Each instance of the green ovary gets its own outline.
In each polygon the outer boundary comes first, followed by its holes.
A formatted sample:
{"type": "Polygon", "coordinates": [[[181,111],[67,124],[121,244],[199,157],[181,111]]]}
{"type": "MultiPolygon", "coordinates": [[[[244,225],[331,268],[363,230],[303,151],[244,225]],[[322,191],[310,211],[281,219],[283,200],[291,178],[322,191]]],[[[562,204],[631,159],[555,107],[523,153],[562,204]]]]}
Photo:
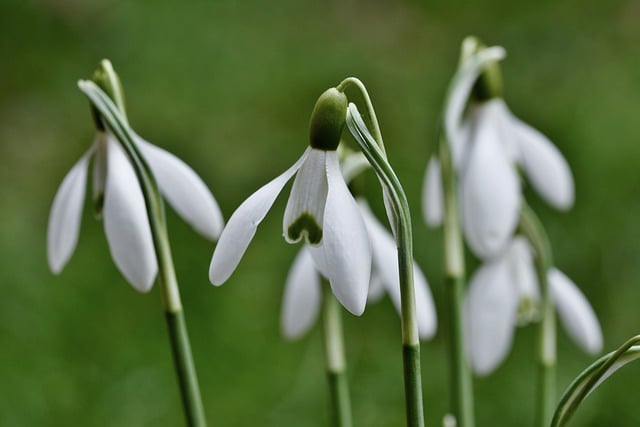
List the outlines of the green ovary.
{"type": "Polygon", "coordinates": [[[296,241],[300,240],[303,235],[309,244],[319,244],[322,239],[322,227],[319,225],[314,216],[307,212],[304,212],[288,227],[287,232],[289,239],[296,241]]]}

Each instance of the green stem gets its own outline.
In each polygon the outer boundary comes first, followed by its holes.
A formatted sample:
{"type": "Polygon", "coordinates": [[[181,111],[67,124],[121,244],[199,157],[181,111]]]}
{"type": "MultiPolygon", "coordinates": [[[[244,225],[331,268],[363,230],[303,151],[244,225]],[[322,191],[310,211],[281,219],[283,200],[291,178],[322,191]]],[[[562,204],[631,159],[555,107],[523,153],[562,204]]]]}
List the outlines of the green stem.
{"type": "Polygon", "coordinates": [[[341,307],[327,283],[323,283],[324,292],[323,305],[323,333],[325,349],[325,360],[329,390],[330,402],[331,426],[336,427],[353,427],[348,379],[346,369],[346,361],[345,357],[341,307]]]}
{"type": "MultiPolygon", "coordinates": [[[[422,382],[420,364],[420,352],[413,278],[413,253],[411,219],[409,207],[404,191],[395,173],[388,162],[381,141],[376,140],[369,132],[355,105],[349,105],[346,124],[374,169],[383,186],[385,197],[385,202],[393,212],[394,220],[391,225],[394,231],[398,249],[399,278],[401,299],[401,316],[405,394],[407,425],[411,427],[424,427],[424,415],[422,395],[422,382]]],[[[365,99],[369,98],[363,85],[358,85],[365,99]]],[[[369,111],[369,117],[375,121],[375,113],[369,111]]],[[[367,108],[374,108],[368,102],[367,108]]],[[[373,127],[378,128],[376,121],[373,127]]]]}
{"type": "Polygon", "coordinates": [[[161,197],[154,177],[148,165],[139,151],[135,142],[134,135],[122,113],[105,92],[94,83],[89,81],[79,82],[79,87],[87,95],[95,109],[99,112],[107,127],[113,132],[124,148],[133,166],[143,192],[159,268],[159,283],[169,331],[169,336],[187,424],[194,427],[206,427],[206,422],[184,317],[167,233],[163,201],[161,197]]]}
{"type": "Polygon", "coordinates": [[[451,388],[451,401],[452,411],[459,427],[474,427],[475,423],[472,374],[466,357],[467,351],[464,336],[463,309],[463,299],[465,284],[465,264],[457,198],[455,176],[449,146],[445,140],[441,140],[439,144],[439,157],[443,187],[444,205],[444,252],[445,274],[445,295],[447,311],[451,388]]]}
{"type": "Polygon", "coordinates": [[[535,411],[534,425],[540,427],[548,426],[554,411],[556,397],[555,388],[556,350],[556,320],[548,282],[548,272],[553,264],[551,248],[545,231],[534,212],[525,204],[521,214],[520,229],[530,242],[535,252],[534,262],[540,286],[541,296],[541,310],[542,318],[538,325],[537,378],[536,412],[535,411]]]}

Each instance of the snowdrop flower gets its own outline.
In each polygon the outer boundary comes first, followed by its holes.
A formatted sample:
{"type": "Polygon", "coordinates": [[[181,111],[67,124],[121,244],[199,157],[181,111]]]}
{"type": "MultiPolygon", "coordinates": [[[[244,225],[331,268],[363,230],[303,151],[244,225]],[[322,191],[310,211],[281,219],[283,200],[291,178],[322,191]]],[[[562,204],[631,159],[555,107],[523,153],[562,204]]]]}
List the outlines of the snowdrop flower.
{"type": "MultiPolygon", "coordinates": [[[[519,219],[522,193],[518,172],[519,167],[533,187],[549,204],[558,209],[565,210],[570,208],[574,201],[574,184],[570,168],[559,150],[541,133],[521,121],[512,114],[501,96],[499,69],[496,61],[504,57],[504,50],[495,47],[477,50],[477,42],[467,38],[463,50],[474,49],[468,45],[475,42],[477,54],[493,55],[495,59],[485,72],[479,67],[458,79],[450,94],[445,113],[445,127],[451,149],[452,159],[458,178],[462,226],[468,244],[475,254],[484,259],[495,255],[503,250],[513,234],[519,219]],[[492,93],[485,93],[478,99],[478,88],[488,80],[492,82],[492,93]],[[465,115],[465,106],[469,104],[465,115]]],[[[441,225],[443,212],[442,188],[439,161],[435,158],[431,158],[428,165],[423,188],[423,212],[426,223],[432,226],[441,225]]],[[[465,67],[464,59],[460,69],[465,67]]]]}
{"type": "MultiPolygon", "coordinates": [[[[536,320],[538,315],[539,292],[537,278],[533,264],[533,252],[528,242],[522,237],[515,237],[509,244],[505,251],[493,260],[487,262],[472,276],[465,302],[467,350],[471,364],[475,372],[481,375],[489,374],[502,362],[509,352],[515,327],[536,320]]],[[[594,354],[600,351],[602,346],[602,333],[594,312],[585,297],[571,280],[556,268],[550,268],[547,276],[552,300],[568,334],[588,353],[594,354]]]]}
{"type": "Polygon", "coordinates": [[[360,315],[365,307],[371,268],[371,249],[364,222],[354,199],[350,193],[340,171],[337,149],[346,118],[347,99],[343,93],[333,87],[322,94],[315,105],[310,122],[310,145],[292,167],[258,190],[242,203],[232,215],[222,233],[212,258],[209,274],[210,280],[214,285],[222,285],[234,271],[256,232],[257,227],[264,218],[287,182],[295,175],[294,181],[283,218],[283,234],[287,242],[294,243],[304,239],[318,264],[322,265],[336,298],[353,314],[360,315]]]}
{"type": "MultiPolygon", "coordinates": [[[[321,275],[325,276],[315,264],[312,254],[305,245],[295,259],[286,281],[281,316],[281,325],[283,333],[287,338],[294,339],[304,334],[315,322],[322,302],[321,275]]],[[[366,226],[372,248],[372,269],[368,300],[375,301],[381,298],[386,291],[396,308],[400,313],[400,290],[396,243],[390,232],[377,220],[364,199],[358,198],[358,205],[366,226]]],[[[418,328],[421,338],[429,339],[435,334],[437,323],[435,308],[427,280],[421,270],[414,262],[414,281],[416,297],[416,310],[418,318],[418,328]]]]}
{"type": "MultiPolygon", "coordinates": [[[[65,177],[54,199],[49,218],[47,240],[47,252],[50,269],[56,274],[60,273],[74,252],[77,243],[84,200],[89,163],[93,159],[93,190],[94,198],[104,220],[105,232],[112,257],[118,268],[135,289],[141,292],[150,291],[158,268],[144,197],[134,169],[126,153],[114,135],[108,131],[98,131],[92,145],[65,177]]],[[[148,163],[163,195],[181,217],[201,234],[214,240],[221,232],[223,221],[219,207],[205,184],[192,169],[174,155],[136,136],[135,143],[148,163]]]]}

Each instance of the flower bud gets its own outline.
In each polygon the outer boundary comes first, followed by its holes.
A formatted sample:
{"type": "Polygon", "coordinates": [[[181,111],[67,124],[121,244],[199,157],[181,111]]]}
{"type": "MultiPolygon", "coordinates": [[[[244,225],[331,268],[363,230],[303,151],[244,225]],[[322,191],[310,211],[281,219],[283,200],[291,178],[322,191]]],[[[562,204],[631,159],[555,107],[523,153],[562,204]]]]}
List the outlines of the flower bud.
{"type": "Polygon", "coordinates": [[[327,151],[332,151],[337,149],[346,120],[347,102],[347,96],[335,88],[330,88],[323,93],[318,99],[313,110],[310,121],[310,145],[314,148],[327,151]]]}

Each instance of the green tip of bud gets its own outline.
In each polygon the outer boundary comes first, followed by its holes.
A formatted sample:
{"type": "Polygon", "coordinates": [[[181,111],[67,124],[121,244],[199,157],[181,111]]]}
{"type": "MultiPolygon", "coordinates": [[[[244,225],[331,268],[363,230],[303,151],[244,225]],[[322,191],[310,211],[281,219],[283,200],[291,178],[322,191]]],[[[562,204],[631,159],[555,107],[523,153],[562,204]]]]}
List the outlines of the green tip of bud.
{"type": "MultiPolygon", "coordinates": [[[[501,70],[498,61],[494,61],[487,66],[480,75],[474,85],[472,93],[473,99],[479,101],[486,101],[498,97],[502,97],[503,93],[503,88],[501,70]]],[[[478,52],[488,47],[475,36],[468,36],[463,41],[461,48],[461,56],[460,61],[463,63],[478,52]]]]}
{"type": "Polygon", "coordinates": [[[330,88],[321,95],[314,106],[310,121],[310,143],[311,147],[327,151],[336,150],[339,144],[342,132],[345,125],[348,101],[346,95],[335,88],[330,88]]]}

